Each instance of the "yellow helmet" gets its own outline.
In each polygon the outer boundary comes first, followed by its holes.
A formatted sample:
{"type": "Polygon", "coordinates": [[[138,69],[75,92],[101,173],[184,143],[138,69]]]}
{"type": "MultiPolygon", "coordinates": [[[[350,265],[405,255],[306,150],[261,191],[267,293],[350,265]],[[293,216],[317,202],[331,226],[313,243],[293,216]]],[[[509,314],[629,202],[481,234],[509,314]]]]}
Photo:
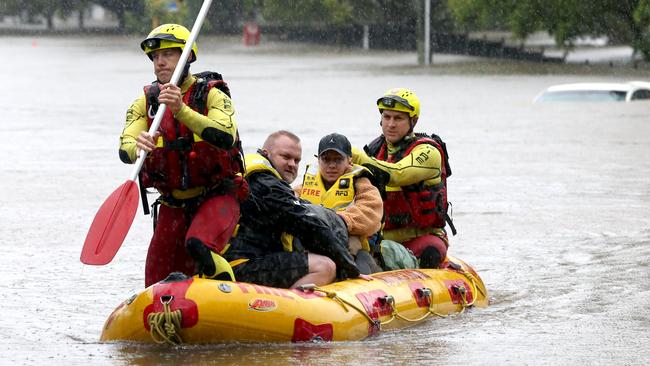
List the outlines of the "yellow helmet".
{"type": "Polygon", "coordinates": [[[419,116],[420,112],[420,102],[417,96],[409,90],[405,88],[394,88],[386,91],[382,97],[377,100],[377,105],[380,112],[383,110],[393,110],[408,113],[410,117],[419,116]]]}
{"type": "MultiPolygon", "coordinates": [[[[190,33],[184,26],[176,24],[164,24],[157,27],[150,32],[146,39],[141,42],[140,46],[150,59],[152,59],[151,53],[156,50],[171,48],[179,48],[184,49],[186,43],[189,37],[190,33]]],[[[189,62],[195,61],[197,57],[197,47],[195,42],[192,46],[192,52],[193,56],[189,62]]]]}

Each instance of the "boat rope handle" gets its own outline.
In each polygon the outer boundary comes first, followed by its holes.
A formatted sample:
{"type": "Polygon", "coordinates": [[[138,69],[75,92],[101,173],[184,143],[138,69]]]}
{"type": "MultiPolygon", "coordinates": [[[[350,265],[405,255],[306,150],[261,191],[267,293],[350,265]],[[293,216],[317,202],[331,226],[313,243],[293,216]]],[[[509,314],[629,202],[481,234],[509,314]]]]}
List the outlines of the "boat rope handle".
{"type": "Polygon", "coordinates": [[[467,299],[467,290],[464,286],[460,286],[456,285],[452,287],[460,294],[461,299],[461,303],[462,309],[461,307],[460,313],[464,313],[465,309],[472,305],[474,301],[473,300],[471,304],[468,304],[467,299]]]}
{"type": "MultiPolygon", "coordinates": [[[[479,285],[477,285],[475,276],[474,276],[468,271],[463,268],[461,268],[460,272],[469,280],[472,286],[473,292],[473,294],[477,294],[477,292],[479,292],[485,297],[487,296],[486,295],[479,285]]],[[[475,295],[472,303],[467,306],[469,306],[473,305],[476,299],[475,295]]]]}
{"type": "Polygon", "coordinates": [[[428,288],[422,288],[418,290],[422,295],[427,297],[429,305],[425,314],[418,318],[409,318],[399,313],[395,304],[395,299],[391,296],[387,296],[380,299],[391,306],[392,312],[391,317],[389,320],[382,322],[382,325],[388,324],[397,318],[409,322],[419,322],[427,318],[428,316],[433,315],[444,318],[448,316],[437,312],[433,309],[434,304],[433,301],[433,295],[432,291],[428,288]]]}
{"type": "Polygon", "coordinates": [[[463,313],[466,308],[473,306],[477,298],[478,291],[485,297],[486,295],[482,289],[477,284],[476,278],[468,271],[461,267],[459,270],[470,282],[473,297],[471,302],[467,302],[467,289],[463,286],[453,286],[459,293],[461,297],[461,304],[462,308],[460,313],[463,313]]]}
{"type": "MultiPolygon", "coordinates": [[[[329,291],[313,285],[304,285],[299,287],[303,292],[312,291],[317,291],[326,295],[327,297],[337,301],[342,305],[347,312],[348,310],[345,305],[348,305],[364,316],[370,323],[373,327],[377,327],[378,330],[381,330],[381,326],[389,324],[396,318],[409,322],[420,322],[432,314],[443,318],[448,316],[443,314],[439,313],[434,310],[433,295],[432,291],[428,288],[420,289],[423,295],[427,297],[429,305],[425,314],[418,318],[412,319],[399,314],[395,302],[394,297],[390,296],[386,296],[378,299],[391,307],[391,318],[387,320],[383,321],[376,320],[369,316],[369,314],[354,304],[338,296],[335,291],[329,291]]],[[[467,303],[465,299],[463,303],[467,303]]]]}
{"type": "Polygon", "coordinates": [[[303,292],[312,291],[317,291],[322,293],[326,295],[327,297],[336,301],[343,307],[346,312],[348,312],[346,305],[351,307],[358,312],[364,316],[370,323],[374,327],[378,328],[380,331],[381,322],[372,318],[365,310],[361,309],[357,306],[351,302],[342,298],[334,291],[330,291],[326,290],[314,285],[310,284],[300,286],[300,288],[303,292]]]}
{"type": "Polygon", "coordinates": [[[170,311],[170,302],[174,299],[170,294],[165,296],[161,296],[160,300],[163,306],[163,312],[151,313],[147,316],[147,321],[150,328],[150,334],[154,342],[159,344],[168,343],[174,345],[182,344],[182,339],[180,335],[182,315],[181,310],[170,311]]]}
{"type": "MultiPolygon", "coordinates": [[[[433,292],[428,288],[417,289],[422,295],[427,297],[428,303],[427,312],[423,315],[417,318],[409,318],[399,313],[394,299],[391,295],[380,298],[381,301],[388,305],[391,309],[391,318],[387,320],[383,321],[376,320],[369,316],[366,311],[361,309],[354,304],[338,296],[336,292],[323,289],[312,284],[300,286],[300,289],[305,292],[310,291],[317,291],[323,293],[328,297],[339,302],[347,312],[347,305],[358,311],[361,314],[374,326],[381,328],[381,326],[386,325],[390,323],[397,318],[409,322],[419,322],[431,315],[435,315],[442,318],[448,317],[445,314],[439,313],[434,310],[433,292]]],[[[467,302],[467,289],[463,286],[454,286],[453,288],[459,293],[461,301],[461,308],[460,313],[464,313],[465,309],[471,307],[476,300],[476,296],[474,295],[471,302],[467,302]]],[[[483,290],[477,285],[475,277],[469,272],[461,268],[460,271],[469,281],[474,294],[479,292],[485,296],[483,290]]]]}

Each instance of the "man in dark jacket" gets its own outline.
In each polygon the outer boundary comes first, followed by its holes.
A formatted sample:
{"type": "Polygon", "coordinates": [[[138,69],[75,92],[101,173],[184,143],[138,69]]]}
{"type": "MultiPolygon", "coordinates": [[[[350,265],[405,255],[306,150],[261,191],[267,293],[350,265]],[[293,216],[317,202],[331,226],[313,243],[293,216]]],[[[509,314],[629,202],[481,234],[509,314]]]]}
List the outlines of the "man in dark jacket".
{"type": "Polygon", "coordinates": [[[320,285],[331,283],[337,278],[354,278],[359,276],[359,272],[347,247],[348,238],[346,224],[334,211],[300,201],[289,184],[295,180],[302,152],[299,138],[288,131],[278,131],[269,136],[257,154],[247,154],[246,159],[246,178],[249,184],[250,197],[242,203],[238,230],[224,256],[232,264],[235,277],[238,281],[249,282],[273,287],[292,288],[309,283],[320,285]]]}

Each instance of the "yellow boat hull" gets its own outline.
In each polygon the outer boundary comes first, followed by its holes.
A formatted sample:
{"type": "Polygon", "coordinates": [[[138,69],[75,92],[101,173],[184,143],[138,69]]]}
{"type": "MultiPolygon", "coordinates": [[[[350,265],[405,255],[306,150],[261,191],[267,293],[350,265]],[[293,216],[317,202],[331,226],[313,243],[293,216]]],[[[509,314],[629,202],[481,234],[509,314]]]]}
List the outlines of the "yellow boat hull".
{"type": "Polygon", "coordinates": [[[289,290],[267,287],[246,283],[183,277],[173,280],[159,282],[120,304],[106,320],[100,341],[120,341],[190,343],[335,341],[360,340],[382,331],[407,327],[429,319],[461,311],[473,306],[484,307],[488,305],[487,291],[480,277],[466,263],[450,257],[453,263],[459,264],[456,268],[401,270],[372,274],[372,282],[361,279],[346,280],[321,287],[289,290]]]}

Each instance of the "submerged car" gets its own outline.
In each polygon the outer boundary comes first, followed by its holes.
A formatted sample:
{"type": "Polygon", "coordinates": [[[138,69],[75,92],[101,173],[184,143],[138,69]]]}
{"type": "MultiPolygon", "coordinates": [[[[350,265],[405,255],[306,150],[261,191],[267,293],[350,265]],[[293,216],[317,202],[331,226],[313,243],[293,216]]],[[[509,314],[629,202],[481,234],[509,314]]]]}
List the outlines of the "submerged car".
{"type": "Polygon", "coordinates": [[[534,101],[536,103],[566,101],[570,102],[579,101],[595,102],[608,101],[615,101],[626,102],[642,100],[650,101],[650,82],[636,81],[621,83],[602,83],[598,82],[578,83],[554,85],[548,88],[537,96],[534,101]]]}

